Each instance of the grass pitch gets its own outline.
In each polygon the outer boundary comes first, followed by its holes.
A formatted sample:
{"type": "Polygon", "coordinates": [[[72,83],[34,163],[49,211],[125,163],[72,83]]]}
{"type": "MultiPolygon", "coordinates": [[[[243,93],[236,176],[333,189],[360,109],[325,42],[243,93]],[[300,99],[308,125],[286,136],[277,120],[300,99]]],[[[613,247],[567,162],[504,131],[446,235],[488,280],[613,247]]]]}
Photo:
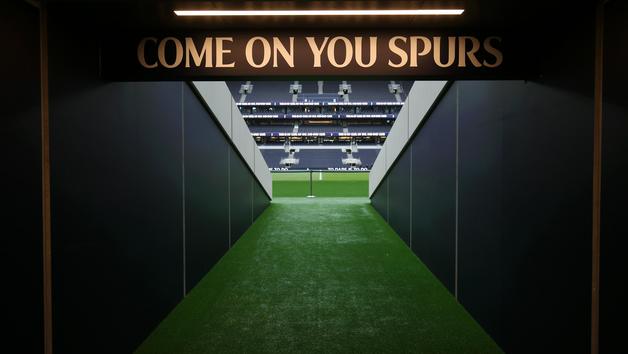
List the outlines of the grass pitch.
{"type": "MultiPolygon", "coordinates": [[[[368,197],[368,172],[312,172],[312,192],[315,197],[368,197]]],[[[310,195],[310,172],[304,172],[286,173],[284,172],[272,172],[273,184],[273,197],[305,197],[310,195]]]]}
{"type": "Polygon", "coordinates": [[[410,250],[372,207],[367,198],[277,198],[228,252],[139,347],[137,353],[436,353],[500,353],[500,349],[493,341],[410,250]]]}

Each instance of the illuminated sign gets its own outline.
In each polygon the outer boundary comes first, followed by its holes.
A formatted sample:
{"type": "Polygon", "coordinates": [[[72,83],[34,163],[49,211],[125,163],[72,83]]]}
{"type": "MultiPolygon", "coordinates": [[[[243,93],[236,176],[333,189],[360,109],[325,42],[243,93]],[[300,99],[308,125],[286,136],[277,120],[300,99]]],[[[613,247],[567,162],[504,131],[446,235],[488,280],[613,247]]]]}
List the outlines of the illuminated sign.
{"type": "Polygon", "coordinates": [[[103,41],[102,56],[102,70],[104,77],[112,79],[133,80],[203,80],[262,77],[272,78],[283,77],[346,77],[351,76],[429,78],[439,79],[452,78],[525,77],[519,63],[524,62],[519,54],[515,53],[512,39],[503,35],[491,33],[485,35],[469,33],[458,34],[414,31],[385,31],[377,33],[273,33],[210,33],[126,35],[114,36],[103,41]]]}

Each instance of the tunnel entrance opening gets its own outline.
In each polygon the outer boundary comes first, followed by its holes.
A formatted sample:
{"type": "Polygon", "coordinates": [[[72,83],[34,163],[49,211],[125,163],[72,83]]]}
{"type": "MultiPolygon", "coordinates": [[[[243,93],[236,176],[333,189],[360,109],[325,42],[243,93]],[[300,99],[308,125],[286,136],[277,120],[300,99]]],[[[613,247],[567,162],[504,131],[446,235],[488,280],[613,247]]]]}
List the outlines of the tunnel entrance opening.
{"type": "MultiPolygon", "coordinates": [[[[378,137],[387,157],[369,168],[368,194],[375,209],[407,245],[505,351],[597,352],[600,327],[624,308],[608,294],[621,287],[623,278],[611,273],[621,256],[621,210],[625,188],[625,163],[616,151],[624,151],[625,111],[622,85],[625,35],[621,25],[625,8],[614,0],[564,14],[562,6],[529,2],[524,6],[497,6],[492,1],[469,1],[469,16],[462,22],[376,20],[366,17],[296,21],[266,19],[263,31],[259,20],[175,21],[166,15],[172,6],[90,4],[28,0],[3,3],[2,20],[10,64],[1,66],[14,92],[2,102],[18,133],[9,135],[8,161],[25,165],[5,171],[15,182],[8,199],[19,201],[8,234],[23,235],[26,225],[34,225],[25,237],[8,238],[10,249],[31,251],[32,261],[10,258],[17,266],[20,289],[43,289],[43,296],[16,295],[12,303],[28,302],[29,313],[17,314],[15,323],[40,323],[31,333],[12,336],[18,344],[71,353],[101,342],[97,352],[131,352],[251,227],[269,204],[274,184],[258,145],[279,144],[279,164],[290,170],[306,162],[304,145],[329,143],[328,137],[298,134],[335,124],[337,117],[317,118],[308,100],[308,111],[288,113],[304,96],[302,80],[339,80],[335,115],[346,107],[344,97],[357,94],[351,82],[372,79],[417,80],[425,89],[407,104],[405,135],[378,137]],[[288,148],[269,131],[263,117],[248,117],[260,126],[256,140],[240,116],[248,101],[231,100],[228,90],[216,86],[223,80],[290,80],[284,114],[301,114],[286,129],[288,148]],[[600,262],[606,255],[606,303],[598,312],[600,262]],[[609,125],[605,132],[606,175],[602,175],[602,116],[609,125]],[[600,241],[602,230],[608,235],[603,248],[600,241]],[[440,89],[427,87],[447,79],[440,89]],[[112,31],[114,17],[122,30],[112,31]]],[[[364,168],[366,147],[361,136],[349,135],[353,127],[337,124],[343,166],[364,168]]],[[[298,201],[320,203],[315,183],[332,181],[330,171],[311,168],[305,173],[307,193],[318,197],[298,201]]],[[[348,233],[326,240],[339,247],[364,242],[348,233]]],[[[621,336],[606,324],[604,343],[621,343],[621,336]]],[[[373,328],[356,325],[350,335],[373,334],[373,328]]],[[[320,205],[319,216],[333,221],[332,207],[320,205]]],[[[244,82],[240,94],[250,95],[256,81],[244,82]]],[[[368,323],[358,310],[345,320],[368,323]]],[[[246,308],[249,292],[241,292],[238,305],[246,308]]],[[[352,205],[355,215],[368,212],[364,205],[352,205]]],[[[295,315],[296,326],[316,323],[295,315]]],[[[239,329],[259,324],[250,316],[239,329]]],[[[385,224],[372,225],[372,229],[387,233],[385,224]]],[[[324,303],[316,303],[316,312],[326,314],[324,303]]],[[[327,102],[317,94],[311,101],[327,102]]]]}

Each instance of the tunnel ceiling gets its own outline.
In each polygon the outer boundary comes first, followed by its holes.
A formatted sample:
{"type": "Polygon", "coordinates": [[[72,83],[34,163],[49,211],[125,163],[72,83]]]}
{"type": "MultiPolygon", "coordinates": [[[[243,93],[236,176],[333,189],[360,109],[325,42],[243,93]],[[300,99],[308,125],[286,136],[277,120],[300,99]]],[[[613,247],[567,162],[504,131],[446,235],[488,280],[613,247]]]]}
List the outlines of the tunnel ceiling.
{"type": "Polygon", "coordinates": [[[565,7],[565,2],[548,0],[510,1],[494,0],[438,1],[296,1],[152,1],[143,0],[129,1],[101,1],[85,3],[55,0],[49,0],[50,8],[57,11],[82,24],[91,26],[103,31],[122,28],[133,29],[139,28],[148,29],[287,29],[392,28],[468,29],[500,29],[519,32],[536,32],[541,28],[547,28],[559,26],[569,22],[576,23],[579,15],[587,12],[591,14],[593,8],[580,5],[581,9],[576,10],[565,7]],[[357,9],[432,8],[465,8],[465,13],[460,16],[448,16],[370,17],[366,16],[342,17],[300,17],[296,18],[280,17],[182,18],[173,14],[174,9],[201,9],[357,9]]]}

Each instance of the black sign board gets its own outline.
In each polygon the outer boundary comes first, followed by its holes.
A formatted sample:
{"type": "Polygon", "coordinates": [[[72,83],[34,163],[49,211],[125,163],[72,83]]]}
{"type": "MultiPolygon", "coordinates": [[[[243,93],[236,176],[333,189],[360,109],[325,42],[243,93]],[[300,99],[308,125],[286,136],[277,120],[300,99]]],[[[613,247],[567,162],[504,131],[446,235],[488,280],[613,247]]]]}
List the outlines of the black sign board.
{"type": "Polygon", "coordinates": [[[262,32],[210,32],[122,34],[103,39],[101,54],[102,74],[104,78],[112,80],[211,80],[245,78],[284,78],[375,77],[421,79],[444,79],[523,78],[528,76],[530,66],[519,47],[524,47],[515,38],[499,33],[459,33],[413,30],[377,31],[361,31],[349,32],[345,31],[297,32],[284,31],[280,33],[262,32]]]}

